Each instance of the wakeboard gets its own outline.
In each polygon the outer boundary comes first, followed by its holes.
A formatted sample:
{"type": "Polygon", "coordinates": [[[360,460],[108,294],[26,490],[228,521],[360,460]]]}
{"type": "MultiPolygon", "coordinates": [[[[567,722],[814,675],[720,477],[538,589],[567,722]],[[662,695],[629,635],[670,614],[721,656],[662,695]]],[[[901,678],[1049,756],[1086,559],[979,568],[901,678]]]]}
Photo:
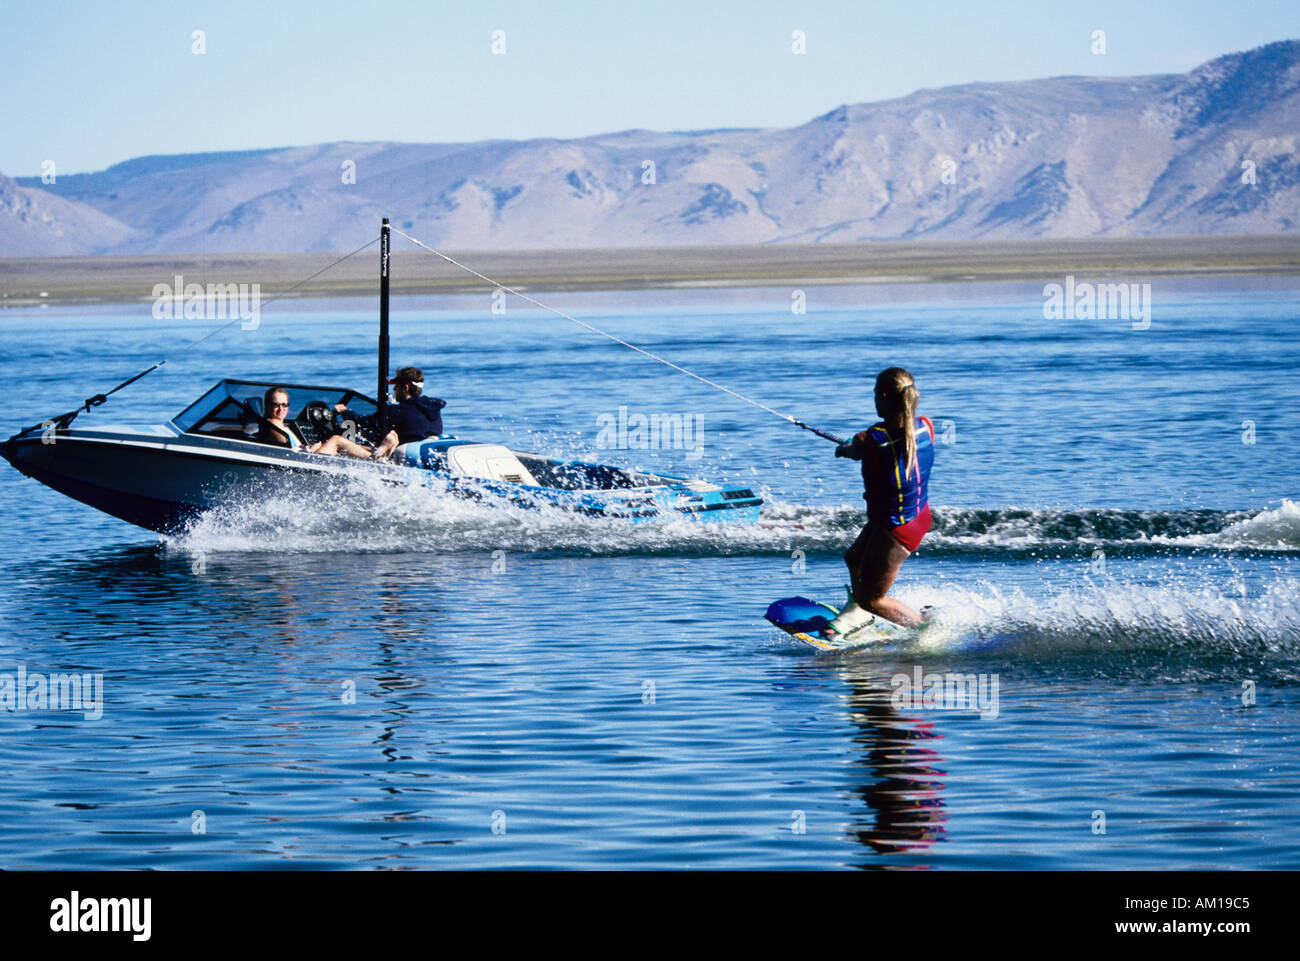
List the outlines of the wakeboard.
{"type": "Polygon", "coordinates": [[[839,610],[831,605],[801,597],[793,597],[772,602],[765,615],[767,620],[793,637],[821,651],[844,651],[884,643],[895,643],[913,638],[927,626],[928,622],[915,629],[910,629],[878,617],[848,634],[829,640],[820,636],[825,625],[839,614],[839,610]]]}

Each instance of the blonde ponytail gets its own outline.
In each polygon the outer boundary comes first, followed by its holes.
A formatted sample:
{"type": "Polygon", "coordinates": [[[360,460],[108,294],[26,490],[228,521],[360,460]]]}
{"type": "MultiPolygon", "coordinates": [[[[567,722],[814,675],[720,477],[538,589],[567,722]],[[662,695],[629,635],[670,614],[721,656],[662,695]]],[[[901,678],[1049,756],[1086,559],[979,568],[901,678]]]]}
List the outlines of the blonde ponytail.
{"type": "Polygon", "coordinates": [[[903,389],[903,407],[906,420],[905,433],[906,441],[907,469],[905,477],[911,480],[913,467],[919,472],[919,464],[917,458],[916,427],[916,412],[919,400],[919,395],[913,382],[903,389]]]}
{"type": "Polygon", "coordinates": [[[916,438],[916,416],[919,403],[919,396],[913,376],[905,369],[898,367],[890,367],[877,376],[877,394],[883,402],[882,416],[891,417],[901,413],[904,420],[906,463],[905,477],[910,480],[914,467],[919,472],[916,438]]]}

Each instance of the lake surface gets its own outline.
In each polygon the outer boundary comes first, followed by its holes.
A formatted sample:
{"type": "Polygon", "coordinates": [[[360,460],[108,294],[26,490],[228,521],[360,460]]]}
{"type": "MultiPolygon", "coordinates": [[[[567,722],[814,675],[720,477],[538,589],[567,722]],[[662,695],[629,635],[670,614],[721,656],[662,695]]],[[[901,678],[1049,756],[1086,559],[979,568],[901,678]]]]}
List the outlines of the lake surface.
{"type": "MultiPolygon", "coordinates": [[[[64,498],[5,466],[0,471],[0,672],[103,674],[103,713],[29,709],[0,711],[0,867],[315,868],[1300,868],[1300,334],[1300,281],[1156,280],[1149,328],[1124,320],[1044,320],[1041,284],[808,288],[806,314],[792,314],[789,289],[539,296],[545,301],[776,409],[841,434],[870,426],[873,375],[893,363],[910,368],[941,435],[930,489],[937,526],[900,575],[900,597],[939,608],[939,623],[914,643],[830,657],[803,648],[762,620],[768,602],[794,593],[838,603],[846,576],[840,556],[863,522],[860,475],[826,441],[556,317],[512,302],[497,316],[487,295],[395,300],[392,366],[419,365],[454,434],[753,487],[766,498],[761,525],[628,525],[437,498],[427,491],[356,489],[334,498],[278,496],[205,517],[182,536],[159,538],[64,498]],[[601,417],[679,413],[702,431],[688,448],[599,450],[601,417]],[[995,702],[901,701],[899,677],[981,676],[995,702]]],[[[0,383],[9,398],[7,433],[69,408],[165,356],[170,363],[77,421],[79,425],[162,422],[225,376],[375,388],[373,301],[271,303],[256,330],[231,329],[187,351],[215,322],[157,322],[145,306],[0,310],[0,383]]]]}

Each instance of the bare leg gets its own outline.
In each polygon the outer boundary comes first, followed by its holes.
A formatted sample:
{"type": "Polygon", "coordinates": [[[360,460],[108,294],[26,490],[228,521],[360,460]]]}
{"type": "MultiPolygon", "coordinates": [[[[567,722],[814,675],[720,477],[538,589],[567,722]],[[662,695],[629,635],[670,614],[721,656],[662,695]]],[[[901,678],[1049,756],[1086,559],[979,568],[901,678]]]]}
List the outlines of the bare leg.
{"type": "Polygon", "coordinates": [[[821,636],[832,640],[854,629],[860,624],[871,621],[872,613],[862,605],[860,600],[863,596],[861,571],[864,565],[867,546],[870,537],[871,525],[866,525],[845,554],[844,559],[850,575],[850,601],[845,605],[836,618],[823,627],[821,636]]]}
{"type": "Polygon", "coordinates": [[[375,450],[374,455],[375,459],[383,459],[389,457],[399,444],[399,438],[395,431],[389,431],[375,450]]]}
{"type": "Polygon", "coordinates": [[[856,600],[864,596],[861,573],[864,563],[866,548],[868,542],[870,527],[865,526],[844,556],[850,575],[850,593],[856,600]]]}
{"type": "Polygon", "coordinates": [[[370,449],[347,439],[340,435],[333,435],[322,443],[311,448],[314,452],[331,455],[343,454],[360,459],[368,459],[373,455],[370,449]]]}
{"type": "Polygon", "coordinates": [[[923,623],[922,615],[898,599],[887,596],[904,561],[910,556],[910,552],[879,525],[871,525],[856,578],[854,582],[855,597],[862,606],[876,615],[907,627],[914,627],[923,623]]]}

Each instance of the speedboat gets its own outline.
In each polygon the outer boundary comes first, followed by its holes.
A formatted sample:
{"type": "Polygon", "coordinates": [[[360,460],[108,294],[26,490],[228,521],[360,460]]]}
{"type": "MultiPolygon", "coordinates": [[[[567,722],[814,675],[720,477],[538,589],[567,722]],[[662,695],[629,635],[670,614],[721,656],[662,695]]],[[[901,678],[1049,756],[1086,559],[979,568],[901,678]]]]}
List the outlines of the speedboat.
{"type": "Polygon", "coordinates": [[[757,521],[762,500],[744,485],[719,485],[594,463],[558,460],[493,444],[442,436],[403,445],[393,461],[374,461],[259,443],[257,433],[267,422],[263,399],[269,389],[279,387],[289,391],[291,421],[307,445],[355,430],[373,444],[385,434],[388,418],[390,224],[385,217],[381,230],[377,401],[352,389],[224,379],[166,423],[145,429],[72,427],[77,417],[164,364],[160,361],[104,394],[96,394],[78,408],[18,432],[0,446],[0,452],[16,469],[53,489],[131,523],[160,532],[178,531],[199,514],[233,502],[246,502],[288,484],[296,491],[321,491],[325,497],[341,480],[375,478],[390,484],[426,486],[463,497],[498,500],[532,509],[551,509],[637,521],[682,519],[757,521]],[[340,405],[356,418],[345,423],[335,409],[340,405]]]}
{"type": "Polygon", "coordinates": [[[398,461],[370,461],[269,445],[255,439],[264,420],[263,399],[269,388],[284,387],[292,405],[287,418],[308,445],[345,429],[334,409],[340,403],[361,420],[374,415],[380,405],[353,389],[228,379],[220,382],[166,423],[148,428],[78,427],[51,422],[27,428],[6,441],[0,451],[16,469],[53,489],[128,522],[159,532],[176,532],[200,514],[220,506],[261,496],[286,484],[297,490],[322,490],[351,478],[377,477],[385,483],[405,486],[420,485],[461,497],[502,500],[529,509],[549,508],[639,522],[687,518],[714,521],[756,521],[762,499],[741,485],[719,485],[606,465],[557,459],[451,436],[434,437],[400,447],[398,461]]]}

